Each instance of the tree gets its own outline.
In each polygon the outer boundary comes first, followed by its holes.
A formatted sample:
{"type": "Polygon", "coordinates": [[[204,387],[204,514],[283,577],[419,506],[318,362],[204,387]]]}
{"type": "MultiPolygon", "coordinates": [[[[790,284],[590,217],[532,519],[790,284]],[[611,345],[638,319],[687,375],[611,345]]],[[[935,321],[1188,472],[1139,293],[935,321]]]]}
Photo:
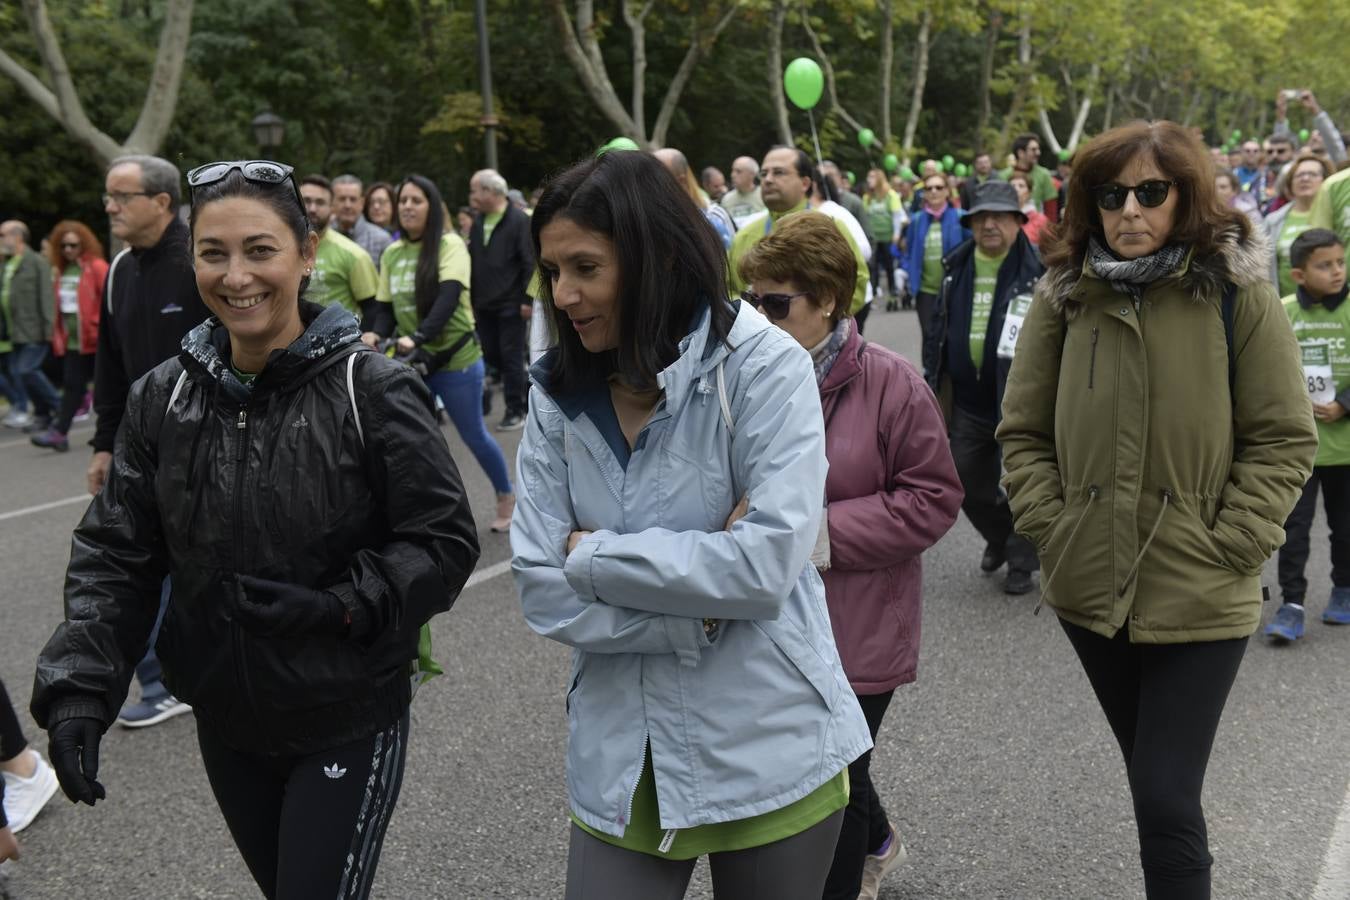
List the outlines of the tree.
{"type": "Polygon", "coordinates": [[[0,71],[10,76],[26,94],[92,153],[103,167],[117,156],[130,153],[154,154],[160,150],[173,120],[182,78],[193,13],[193,0],[168,0],[157,54],[139,117],[127,137],[120,142],[97,128],[87,116],[47,10],[45,0],[22,0],[22,6],[49,86],[10,54],[0,48],[0,71]]]}
{"type": "Polygon", "coordinates": [[[604,115],[624,134],[645,147],[655,148],[663,145],[682,93],[699,62],[711,49],[736,12],[743,7],[743,0],[730,0],[709,3],[701,9],[695,8],[686,15],[690,21],[688,47],[678,68],[670,80],[655,123],[649,132],[646,124],[647,38],[648,21],[655,9],[658,0],[621,0],[622,17],[630,33],[630,59],[632,67],[630,106],[624,107],[610,77],[601,49],[602,23],[597,22],[593,0],[576,0],[575,24],[564,0],[549,0],[566,56],[588,93],[604,115]]]}

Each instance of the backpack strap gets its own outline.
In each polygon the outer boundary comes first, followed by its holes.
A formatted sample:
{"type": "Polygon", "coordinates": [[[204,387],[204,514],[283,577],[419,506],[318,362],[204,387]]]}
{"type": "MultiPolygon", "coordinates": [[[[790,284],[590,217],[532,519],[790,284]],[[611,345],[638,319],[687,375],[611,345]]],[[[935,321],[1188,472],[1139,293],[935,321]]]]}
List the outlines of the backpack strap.
{"type": "Polygon", "coordinates": [[[358,437],[363,449],[365,448],[364,433],[354,386],[354,367],[358,353],[351,353],[347,360],[345,381],[355,425],[358,433],[358,437]]]}
{"type": "Polygon", "coordinates": [[[127,254],[131,252],[132,247],[127,247],[118,253],[110,265],[106,279],[106,311],[110,317],[113,312],[113,290],[115,274],[118,265],[127,254]]]}
{"type": "Polygon", "coordinates": [[[1236,284],[1230,282],[1226,283],[1221,303],[1221,313],[1224,327],[1227,349],[1228,371],[1228,381],[1230,392],[1230,400],[1233,406],[1237,406],[1235,391],[1237,365],[1235,343],[1235,307],[1238,289],[1236,284]]]}

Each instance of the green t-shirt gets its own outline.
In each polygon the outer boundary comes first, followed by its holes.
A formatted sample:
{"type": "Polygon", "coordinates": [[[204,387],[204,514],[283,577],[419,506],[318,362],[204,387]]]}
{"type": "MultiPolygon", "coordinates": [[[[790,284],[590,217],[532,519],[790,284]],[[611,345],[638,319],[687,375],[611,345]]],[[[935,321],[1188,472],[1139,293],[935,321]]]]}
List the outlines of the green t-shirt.
{"type": "Polygon", "coordinates": [[[1311,212],[1301,213],[1291,209],[1287,214],[1281,226],[1277,241],[1277,260],[1279,288],[1282,297],[1296,293],[1297,286],[1291,278],[1290,249],[1293,241],[1302,233],[1312,227],[1311,220],[1311,212]]]}
{"type": "Polygon", "coordinates": [[[919,290],[920,293],[936,294],[940,290],[943,274],[942,260],[943,255],[941,219],[933,217],[930,222],[925,239],[923,260],[919,290]]]}
{"type": "MultiPolygon", "coordinates": [[[[376,300],[392,303],[398,333],[409,337],[417,330],[421,320],[416,304],[415,279],[421,243],[402,238],[390,244],[382,256],[376,300]]],[[[446,233],[442,238],[439,252],[438,277],[439,282],[456,281],[462,285],[459,303],[441,334],[428,337],[422,348],[433,355],[448,349],[465,334],[475,328],[470,298],[470,260],[467,247],[457,233],[446,233]]],[[[478,343],[470,339],[441,370],[454,371],[465,369],[482,357],[478,343]]]]}
{"type": "Polygon", "coordinates": [[[890,242],[895,232],[893,215],[900,210],[900,202],[898,194],[890,190],[885,197],[878,199],[869,192],[863,199],[868,236],[875,243],[890,242]]]}
{"type": "Polygon", "coordinates": [[[493,232],[496,226],[502,219],[505,211],[490,213],[485,214],[483,220],[483,239],[485,247],[489,243],[493,232]]]}
{"type": "Polygon", "coordinates": [[[805,797],[778,810],[741,820],[697,826],[676,831],[664,853],[659,850],[668,833],[660,826],[657,794],[649,750],[633,798],[631,818],[623,836],[615,837],[595,830],[573,817],[572,821],[589,834],[609,844],[630,850],[677,860],[693,859],[709,853],[728,852],[766,845],[799,834],[824,820],[847,804],[849,796],[848,769],[844,768],[834,777],[805,797]]]}
{"type": "MultiPolygon", "coordinates": [[[[18,267],[21,257],[17,255],[10,257],[5,263],[3,271],[0,275],[0,314],[3,318],[6,326],[3,330],[5,334],[9,333],[12,324],[10,304],[10,284],[14,274],[18,267]]],[[[8,340],[0,340],[0,353],[9,353],[12,349],[12,342],[8,340]]]]}
{"type": "Polygon", "coordinates": [[[1324,181],[1315,199],[1310,214],[1311,227],[1332,229],[1346,246],[1346,263],[1350,266],[1350,169],[1337,173],[1324,181]]]}
{"type": "Polygon", "coordinates": [[[995,257],[987,257],[978,247],[975,251],[975,273],[971,325],[969,337],[971,359],[978,374],[983,362],[988,327],[993,305],[999,270],[1008,253],[995,257]]]}
{"type": "Polygon", "coordinates": [[[328,227],[319,242],[307,297],[324,306],[339,304],[360,319],[362,314],[358,301],[365,300],[375,296],[379,285],[379,276],[370,255],[352,240],[340,234],[335,228],[328,227]]]}
{"type": "MultiPolygon", "coordinates": [[[[1293,296],[1284,298],[1283,303],[1300,346],[1306,380],[1312,382],[1308,385],[1310,395],[1323,386],[1317,369],[1330,365],[1332,383],[1325,388],[1338,393],[1350,385],[1350,301],[1343,302],[1333,311],[1319,304],[1304,310],[1293,296]]],[[[1319,442],[1314,466],[1350,466],[1350,416],[1332,423],[1316,421],[1319,442]]]]}
{"type": "Polygon", "coordinates": [[[80,345],[79,324],[78,290],[82,272],[78,265],[68,265],[63,272],[60,279],[59,296],[60,307],[67,336],[67,349],[78,353],[80,345]]]}
{"type": "MultiPolygon", "coordinates": [[[[728,285],[733,297],[737,296],[748,286],[741,277],[739,270],[740,260],[761,240],[772,231],[773,225],[784,217],[809,209],[805,200],[799,204],[781,213],[769,211],[760,217],[754,218],[736,232],[729,250],[728,285]]],[[[831,220],[853,250],[857,272],[855,279],[855,288],[849,311],[850,316],[855,314],[866,304],[866,292],[869,280],[868,264],[845,223],[831,216],[831,220]]]]}

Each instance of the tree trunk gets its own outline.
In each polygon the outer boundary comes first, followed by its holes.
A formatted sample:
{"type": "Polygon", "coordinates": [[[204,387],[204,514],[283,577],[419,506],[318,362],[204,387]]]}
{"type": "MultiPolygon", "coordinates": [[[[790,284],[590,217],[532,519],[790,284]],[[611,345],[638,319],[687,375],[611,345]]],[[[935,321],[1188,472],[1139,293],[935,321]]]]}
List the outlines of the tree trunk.
{"type": "Polygon", "coordinates": [[[647,143],[645,137],[619,99],[605,67],[595,31],[593,1],[589,0],[578,0],[575,29],[564,0],[550,0],[563,50],[585,89],[602,114],[614,124],[620,132],[642,145],[647,143]]]}
{"type": "Polygon", "coordinates": [[[998,153],[1010,146],[1013,130],[1019,126],[1021,121],[1022,111],[1030,94],[1033,80],[1030,19],[1024,15],[1019,31],[1018,50],[1018,67],[1020,76],[1002,126],[997,143],[998,153]]]}
{"type": "Polygon", "coordinates": [[[893,0],[881,0],[881,25],[880,84],[881,88],[880,103],[880,122],[883,141],[888,141],[893,138],[892,125],[892,79],[894,51],[893,46],[893,0]]]}
{"type": "Polygon", "coordinates": [[[734,0],[721,15],[710,30],[705,32],[698,27],[697,19],[692,27],[690,45],[679,67],[668,88],[651,136],[652,143],[657,146],[664,145],[669,127],[676,111],[683,91],[702,58],[708,54],[720,35],[741,7],[741,0],[734,0]]]}
{"type": "Polygon", "coordinates": [[[916,43],[913,86],[910,107],[907,114],[902,144],[905,165],[910,165],[913,152],[913,143],[923,103],[923,97],[929,65],[929,43],[932,20],[932,12],[930,7],[925,7],[921,17],[916,43]]]}
{"type": "Polygon", "coordinates": [[[23,9],[50,87],[7,53],[0,49],[0,71],[12,78],[27,95],[62,126],[75,140],[84,145],[101,165],[105,166],[114,158],[127,152],[156,153],[160,148],[174,115],[191,27],[194,0],[168,0],[165,19],[155,62],[142,109],[126,142],[120,142],[95,127],[83,109],[70,71],[43,0],[23,0],[23,9]]]}
{"type": "Polygon", "coordinates": [[[645,120],[645,77],[647,66],[647,60],[645,46],[645,21],[652,8],[652,0],[643,4],[641,9],[635,11],[631,0],[622,0],[622,15],[630,30],[632,53],[632,79],[630,113],[636,131],[641,135],[645,136],[647,132],[645,120]]]}
{"type": "Polygon", "coordinates": [[[788,146],[793,146],[793,136],[788,113],[783,83],[782,38],[787,11],[786,0],[775,0],[772,8],[769,41],[769,51],[767,55],[767,71],[770,89],[770,96],[774,109],[780,142],[788,146]]]}
{"type": "Polygon", "coordinates": [[[1002,28],[1003,21],[1002,12],[991,11],[985,37],[985,44],[982,57],[980,83],[980,112],[977,124],[975,154],[987,152],[985,145],[992,115],[991,83],[998,38],[1002,28]]]}
{"type": "Polygon", "coordinates": [[[1073,124],[1066,148],[1071,154],[1075,151],[1082,138],[1089,113],[1093,104],[1093,98],[1098,86],[1100,75],[1100,65],[1095,62],[1091,66],[1088,85],[1079,104],[1078,112],[1073,124]]]}
{"type": "Polygon", "coordinates": [[[830,59],[820,39],[810,23],[807,11],[804,6],[802,10],[803,27],[811,42],[814,51],[820,62],[825,82],[826,93],[830,99],[832,110],[837,113],[846,123],[856,130],[861,130],[862,124],[847,111],[840,103],[838,99],[835,72],[830,59]]]}

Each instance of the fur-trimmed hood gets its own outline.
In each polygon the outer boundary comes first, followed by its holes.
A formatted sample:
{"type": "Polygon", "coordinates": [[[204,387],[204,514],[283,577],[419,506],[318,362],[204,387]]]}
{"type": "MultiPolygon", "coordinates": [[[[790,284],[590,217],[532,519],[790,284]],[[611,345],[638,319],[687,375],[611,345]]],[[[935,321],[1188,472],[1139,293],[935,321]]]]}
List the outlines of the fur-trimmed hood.
{"type": "MultiPolygon", "coordinates": [[[[1226,283],[1231,282],[1241,288],[1269,281],[1270,252],[1268,239],[1260,229],[1254,227],[1242,228],[1234,223],[1222,228],[1217,237],[1216,249],[1202,257],[1189,256],[1178,276],[1168,276],[1178,280],[1182,289],[1197,301],[1221,295],[1226,283]]],[[[1074,315],[1073,293],[1084,277],[1097,278],[1088,270],[1085,262],[1050,267],[1038,283],[1035,293],[1037,299],[1050,304],[1058,312],[1064,312],[1068,318],[1074,315]]]]}

